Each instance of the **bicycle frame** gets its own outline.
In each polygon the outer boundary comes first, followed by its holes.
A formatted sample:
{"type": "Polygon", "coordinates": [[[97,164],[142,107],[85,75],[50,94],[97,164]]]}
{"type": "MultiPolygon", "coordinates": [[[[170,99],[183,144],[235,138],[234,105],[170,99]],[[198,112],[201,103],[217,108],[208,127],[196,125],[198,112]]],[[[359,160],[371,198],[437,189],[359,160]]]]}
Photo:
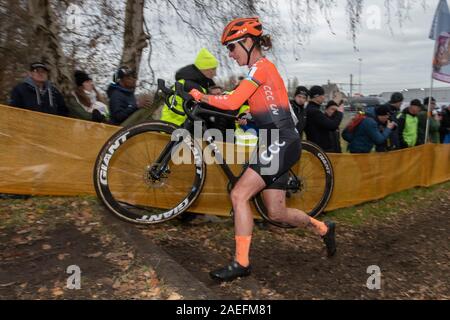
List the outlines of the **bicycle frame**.
{"type": "MultiPolygon", "coordinates": [[[[226,162],[222,154],[216,144],[212,135],[209,134],[204,125],[203,119],[198,116],[203,115],[212,115],[230,118],[236,120],[235,116],[201,108],[201,106],[197,106],[192,113],[192,117],[197,120],[202,122],[202,137],[205,133],[207,134],[206,139],[207,147],[211,150],[213,155],[219,162],[221,168],[227,177],[232,187],[235,185],[239,178],[239,176],[235,176],[226,162]]],[[[181,143],[185,139],[181,136],[179,141],[172,141],[166,146],[161,154],[155,162],[159,165],[155,168],[152,168],[151,177],[156,180],[160,179],[161,175],[166,169],[171,156],[173,148],[176,148],[177,144],[181,143]]],[[[181,129],[187,130],[192,135],[194,128],[194,122],[189,116],[181,129]]]]}
{"type": "MultiPolygon", "coordinates": [[[[213,155],[219,162],[221,168],[231,184],[231,189],[235,186],[240,176],[235,176],[226,162],[215,143],[212,135],[208,136],[208,132],[204,126],[204,121],[201,115],[206,115],[222,117],[237,120],[237,117],[221,112],[202,108],[199,103],[194,102],[194,107],[190,112],[188,109],[186,103],[192,101],[192,97],[185,92],[182,85],[178,83],[175,84],[176,90],[174,91],[166,88],[164,80],[158,79],[158,88],[165,96],[166,104],[171,106],[172,111],[180,115],[186,115],[187,117],[182,129],[187,130],[192,136],[194,129],[194,125],[195,121],[202,121],[202,137],[206,132],[207,136],[206,138],[207,146],[211,150],[213,155]],[[184,99],[183,106],[184,114],[173,108],[175,100],[170,101],[169,97],[175,94],[180,96],[184,99]]],[[[156,180],[159,180],[160,176],[166,169],[173,150],[180,141],[185,138],[181,136],[179,141],[171,141],[166,147],[156,161],[159,165],[155,168],[152,168],[151,177],[156,180]]],[[[298,178],[291,169],[290,171],[293,177],[293,181],[287,186],[287,189],[295,192],[299,190],[300,186],[300,182],[298,178]]]]}

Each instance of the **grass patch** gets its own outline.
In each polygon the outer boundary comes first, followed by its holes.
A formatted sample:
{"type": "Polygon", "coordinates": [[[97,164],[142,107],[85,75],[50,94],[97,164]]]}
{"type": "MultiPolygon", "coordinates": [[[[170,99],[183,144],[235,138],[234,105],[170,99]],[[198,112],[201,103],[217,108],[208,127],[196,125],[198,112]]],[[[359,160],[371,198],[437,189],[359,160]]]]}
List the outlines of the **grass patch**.
{"type": "Polygon", "coordinates": [[[448,200],[450,193],[450,181],[427,188],[415,188],[390,195],[381,200],[374,201],[348,208],[339,209],[326,213],[326,218],[331,218],[339,222],[355,226],[358,226],[366,223],[384,219],[394,217],[402,213],[406,213],[412,210],[417,211],[417,209],[425,208],[429,207],[434,202],[444,198],[448,200]]]}

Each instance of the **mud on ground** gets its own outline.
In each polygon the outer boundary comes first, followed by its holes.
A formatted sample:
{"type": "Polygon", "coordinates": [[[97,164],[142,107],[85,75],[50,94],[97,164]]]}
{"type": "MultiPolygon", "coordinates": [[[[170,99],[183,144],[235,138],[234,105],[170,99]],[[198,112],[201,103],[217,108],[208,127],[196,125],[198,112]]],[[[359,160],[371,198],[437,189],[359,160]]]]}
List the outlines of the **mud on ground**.
{"type": "MultiPolygon", "coordinates": [[[[209,279],[208,272],[230,261],[234,251],[233,228],[231,218],[206,218],[201,216],[189,223],[174,221],[161,225],[143,228],[123,223],[123,228],[137,228],[144,238],[160,247],[181,267],[189,271],[192,279],[205,285],[215,298],[228,299],[450,299],[449,265],[450,257],[450,191],[447,183],[428,192],[413,194],[408,201],[396,199],[379,204],[375,203],[356,208],[353,215],[366,215],[362,222],[356,223],[335,213],[322,218],[337,220],[338,255],[331,259],[326,258],[323,242],[315,236],[300,230],[286,230],[264,226],[255,228],[251,255],[253,270],[251,277],[226,284],[219,284],[209,279]],[[366,269],[373,264],[381,269],[381,290],[369,290],[366,285],[369,275],[366,269]],[[382,211],[380,215],[368,216],[367,212],[382,211]]],[[[133,240],[121,238],[104,224],[102,218],[110,214],[93,198],[32,198],[25,200],[0,200],[0,299],[183,299],[183,293],[155,272],[155,268],[143,259],[133,240]],[[66,268],[71,265],[79,265],[82,271],[82,290],[70,290],[66,288],[67,277],[66,268]]]]}

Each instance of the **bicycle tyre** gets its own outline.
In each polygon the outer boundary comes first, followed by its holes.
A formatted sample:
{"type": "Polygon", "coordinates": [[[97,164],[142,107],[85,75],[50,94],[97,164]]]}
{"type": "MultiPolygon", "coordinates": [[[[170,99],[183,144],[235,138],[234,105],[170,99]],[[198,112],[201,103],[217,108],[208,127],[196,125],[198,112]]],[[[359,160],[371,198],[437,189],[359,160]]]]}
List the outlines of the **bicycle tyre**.
{"type": "MultiPolygon", "coordinates": [[[[302,141],[302,154],[299,163],[300,167],[306,161],[305,157],[308,155],[314,159],[314,165],[322,170],[323,176],[323,186],[319,186],[321,193],[314,202],[311,208],[298,208],[306,212],[310,217],[315,217],[321,214],[326,207],[332,195],[334,184],[334,174],[332,164],[329,158],[321,148],[313,143],[308,141],[302,141]]],[[[254,201],[255,207],[264,220],[276,226],[284,228],[293,228],[293,226],[271,220],[268,214],[264,201],[262,192],[255,196],[254,201]]],[[[301,180],[302,188],[296,199],[286,197],[286,204],[288,208],[296,207],[292,202],[298,202],[298,198],[304,196],[308,191],[308,183],[307,178],[299,167],[299,170],[300,174],[294,174],[301,180]]],[[[290,172],[290,177],[293,177],[292,168],[290,172]]]]}
{"type": "MultiPolygon", "coordinates": [[[[95,189],[98,197],[110,212],[121,219],[135,224],[146,225],[161,223],[173,219],[187,210],[197,198],[202,190],[206,175],[206,166],[203,160],[203,154],[201,146],[189,135],[183,139],[184,146],[188,148],[189,155],[193,160],[191,165],[187,164],[167,166],[164,177],[157,181],[153,181],[149,172],[154,165],[152,161],[161,154],[163,149],[159,150],[160,145],[166,147],[171,140],[172,135],[178,127],[163,121],[152,121],[121,129],[106,142],[99,153],[95,163],[93,177],[95,189]],[[181,171],[187,168],[192,169],[192,183],[177,179],[176,172],[182,177],[191,177],[191,172],[181,171]],[[121,185],[123,181],[127,181],[128,185],[121,185]],[[148,159],[145,160],[144,146],[148,159]],[[151,137],[152,144],[148,144],[151,137]],[[179,183],[173,184],[174,180],[179,183]]],[[[169,161],[173,161],[172,156],[169,161]]]]}

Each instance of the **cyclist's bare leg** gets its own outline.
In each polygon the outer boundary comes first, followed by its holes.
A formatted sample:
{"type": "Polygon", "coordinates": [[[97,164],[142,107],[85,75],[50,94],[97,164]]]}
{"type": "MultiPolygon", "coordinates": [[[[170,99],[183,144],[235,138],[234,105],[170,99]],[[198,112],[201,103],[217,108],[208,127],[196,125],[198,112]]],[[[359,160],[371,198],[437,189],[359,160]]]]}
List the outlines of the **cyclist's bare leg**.
{"type": "Polygon", "coordinates": [[[279,222],[286,223],[293,226],[298,227],[306,228],[321,236],[326,234],[328,230],[327,226],[324,223],[310,217],[304,212],[300,210],[286,207],[286,191],[280,190],[271,189],[263,191],[264,202],[268,211],[269,217],[273,220],[279,222]]]}
{"type": "Polygon", "coordinates": [[[259,174],[252,169],[248,168],[239,180],[231,192],[231,199],[235,216],[235,235],[251,235],[252,233],[254,223],[253,219],[253,215],[250,204],[251,198],[265,188],[266,184],[259,174]]]}
{"type": "Polygon", "coordinates": [[[247,169],[231,192],[231,199],[233,206],[235,221],[235,236],[236,246],[235,259],[241,266],[246,267],[250,264],[249,258],[249,254],[254,223],[253,218],[253,214],[250,205],[250,199],[266,186],[264,180],[252,169],[247,169]]]}

